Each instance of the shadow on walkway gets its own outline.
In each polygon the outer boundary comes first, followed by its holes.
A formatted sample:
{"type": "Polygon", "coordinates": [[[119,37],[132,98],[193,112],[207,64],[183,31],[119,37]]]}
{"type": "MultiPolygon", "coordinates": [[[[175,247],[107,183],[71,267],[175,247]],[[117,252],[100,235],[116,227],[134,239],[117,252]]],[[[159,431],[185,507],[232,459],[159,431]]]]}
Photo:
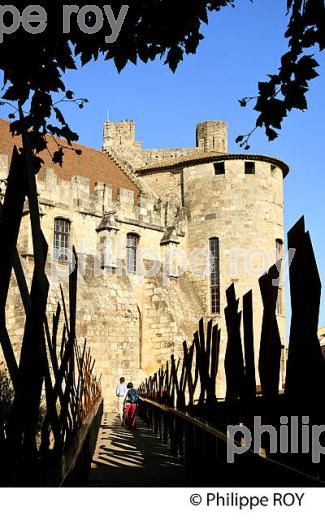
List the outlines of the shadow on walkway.
{"type": "Polygon", "coordinates": [[[222,487],[259,487],[318,486],[323,485],[298,472],[293,472],[288,468],[266,461],[260,457],[248,458],[244,456],[238,457],[233,465],[221,461],[217,466],[203,467],[190,470],[181,464],[177,458],[172,455],[169,449],[161,444],[141,419],[137,416],[137,429],[131,432],[128,428],[120,425],[119,417],[115,414],[105,414],[100,431],[89,480],[89,486],[96,487],[222,487]]]}
{"type": "Polygon", "coordinates": [[[142,487],[178,487],[190,485],[191,479],[188,472],[169,451],[167,447],[163,446],[141,419],[137,417],[137,429],[131,432],[127,427],[120,426],[119,416],[105,413],[103,418],[103,422],[100,431],[91,471],[89,485],[95,487],[142,487]]]}

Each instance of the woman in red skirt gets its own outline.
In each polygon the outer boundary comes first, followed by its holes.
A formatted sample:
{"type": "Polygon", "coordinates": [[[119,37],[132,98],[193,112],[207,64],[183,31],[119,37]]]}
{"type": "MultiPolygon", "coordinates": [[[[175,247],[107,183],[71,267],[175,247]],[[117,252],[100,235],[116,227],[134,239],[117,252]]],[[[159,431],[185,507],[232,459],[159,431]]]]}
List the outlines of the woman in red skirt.
{"type": "Polygon", "coordinates": [[[137,391],[133,388],[133,383],[131,382],[127,384],[127,393],[125,399],[125,418],[128,425],[130,429],[135,429],[136,421],[136,413],[138,402],[138,395],[137,391]]]}

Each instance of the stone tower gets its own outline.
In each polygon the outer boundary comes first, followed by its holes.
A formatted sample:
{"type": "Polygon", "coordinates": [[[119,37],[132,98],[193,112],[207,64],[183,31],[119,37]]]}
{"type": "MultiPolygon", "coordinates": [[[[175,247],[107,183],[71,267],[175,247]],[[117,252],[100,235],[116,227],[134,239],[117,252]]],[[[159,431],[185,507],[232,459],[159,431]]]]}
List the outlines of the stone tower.
{"type": "MultiPolygon", "coordinates": [[[[183,179],[184,204],[188,211],[188,252],[195,248],[208,249],[213,239],[218,241],[218,280],[213,282],[211,277],[202,278],[188,273],[205,309],[205,318],[217,320],[225,331],[223,311],[227,304],[225,291],[234,282],[238,298],[253,289],[255,348],[257,362],[263,309],[258,282],[259,277],[273,265],[278,257],[283,255],[284,230],[283,213],[283,178],[287,173],[279,161],[266,156],[227,154],[212,162],[184,168],[183,179]],[[219,292],[219,313],[212,310],[212,283],[217,284],[219,292]]],[[[285,345],[284,293],[281,286],[279,293],[277,316],[282,341],[285,345]]],[[[221,361],[224,354],[224,348],[221,354],[221,361]]],[[[220,383],[222,388],[225,379],[220,383]]]]}
{"type": "Polygon", "coordinates": [[[214,151],[223,153],[227,153],[228,145],[228,130],[227,123],[219,120],[213,120],[200,123],[197,125],[196,134],[196,146],[203,151],[214,151]]]}
{"type": "Polygon", "coordinates": [[[135,122],[131,121],[113,122],[109,121],[105,123],[104,130],[104,149],[111,147],[116,148],[123,146],[124,149],[129,147],[133,147],[135,143],[135,122]]]}

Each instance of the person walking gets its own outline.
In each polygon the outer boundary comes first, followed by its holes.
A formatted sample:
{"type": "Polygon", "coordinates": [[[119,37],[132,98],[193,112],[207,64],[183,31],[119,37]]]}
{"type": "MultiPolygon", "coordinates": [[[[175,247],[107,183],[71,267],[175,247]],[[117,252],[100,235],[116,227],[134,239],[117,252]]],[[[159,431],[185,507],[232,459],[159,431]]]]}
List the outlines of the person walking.
{"type": "Polygon", "coordinates": [[[121,425],[124,425],[124,405],[125,397],[127,392],[127,388],[125,383],[125,379],[126,378],[122,377],[120,379],[120,383],[118,384],[116,388],[117,406],[118,412],[120,417],[121,425]]]}
{"type": "Polygon", "coordinates": [[[135,429],[136,423],[136,414],[138,403],[138,393],[136,389],[134,389],[132,381],[127,384],[127,391],[125,399],[125,413],[126,421],[130,429],[135,429]]]}

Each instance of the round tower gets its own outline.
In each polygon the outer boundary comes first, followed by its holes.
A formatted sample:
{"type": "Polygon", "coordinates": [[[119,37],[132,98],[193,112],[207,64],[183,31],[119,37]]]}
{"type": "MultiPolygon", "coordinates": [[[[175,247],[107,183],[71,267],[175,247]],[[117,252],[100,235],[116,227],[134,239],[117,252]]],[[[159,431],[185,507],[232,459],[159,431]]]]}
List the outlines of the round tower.
{"type": "Polygon", "coordinates": [[[228,126],[226,122],[218,120],[213,120],[200,123],[197,125],[196,136],[196,146],[203,151],[214,151],[223,153],[227,153],[228,145],[228,126]]]}
{"type": "MultiPolygon", "coordinates": [[[[234,282],[237,298],[242,298],[248,291],[253,290],[255,359],[257,365],[263,308],[258,281],[259,277],[271,267],[279,256],[283,256],[284,231],[283,178],[288,172],[288,167],[282,162],[276,159],[259,155],[245,155],[225,154],[218,155],[202,164],[202,159],[195,165],[184,169],[184,204],[188,212],[188,256],[196,249],[209,250],[212,255],[214,271],[203,276],[188,272],[205,311],[205,319],[213,319],[221,324],[223,340],[220,361],[221,372],[226,344],[226,330],[224,318],[224,309],[227,305],[226,290],[234,282]]],[[[285,345],[284,291],[280,287],[277,309],[278,321],[282,340],[285,345]]],[[[223,392],[225,380],[220,373],[219,397],[223,392]]]]}

